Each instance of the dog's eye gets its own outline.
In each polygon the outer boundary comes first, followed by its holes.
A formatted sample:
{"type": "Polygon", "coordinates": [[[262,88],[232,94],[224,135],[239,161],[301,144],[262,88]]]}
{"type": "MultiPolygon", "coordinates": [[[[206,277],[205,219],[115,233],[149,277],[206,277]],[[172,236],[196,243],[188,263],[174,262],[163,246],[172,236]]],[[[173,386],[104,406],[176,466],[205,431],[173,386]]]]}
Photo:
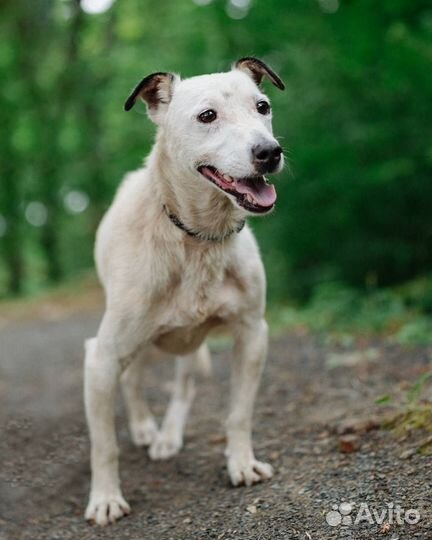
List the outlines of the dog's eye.
{"type": "Polygon", "coordinates": [[[198,120],[203,123],[210,123],[217,119],[217,114],[215,110],[211,109],[209,109],[204,111],[198,115],[198,120]]]}
{"type": "Polygon", "coordinates": [[[267,101],[261,100],[263,101],[259,101],[256,106],[258,112],[263,115],[267,115],[270,111],[271,109],[270,105],[267,101]]]}

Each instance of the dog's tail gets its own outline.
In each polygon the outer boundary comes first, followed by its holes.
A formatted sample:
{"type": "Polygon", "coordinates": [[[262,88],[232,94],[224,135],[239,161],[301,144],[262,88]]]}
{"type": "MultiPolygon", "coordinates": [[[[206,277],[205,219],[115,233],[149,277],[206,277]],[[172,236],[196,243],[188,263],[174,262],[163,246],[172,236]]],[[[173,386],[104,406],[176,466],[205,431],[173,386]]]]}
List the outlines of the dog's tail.
{"type": "Polygon", "coordinates": [[[205,377],[209,377],[212,373],[211,355],[208,347],[206,343],[203,343],[196,353],[196,359],[195,368],[197,372],[201,375],[205,377]]]}

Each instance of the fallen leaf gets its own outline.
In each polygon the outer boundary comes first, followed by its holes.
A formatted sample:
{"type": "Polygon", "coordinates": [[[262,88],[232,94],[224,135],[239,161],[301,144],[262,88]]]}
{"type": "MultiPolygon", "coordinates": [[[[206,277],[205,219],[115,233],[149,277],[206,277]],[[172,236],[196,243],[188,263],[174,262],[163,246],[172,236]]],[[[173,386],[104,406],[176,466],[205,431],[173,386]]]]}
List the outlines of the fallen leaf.
{"type": "Polygon", "coordinates": [[[339,448],[340,452],[350,454],[348,453],[352,453],[356,451],[360,448],[360,441],[358,437],[354,435],[347,435],[343,437],[340,437],[339,442],[339,448]]]}

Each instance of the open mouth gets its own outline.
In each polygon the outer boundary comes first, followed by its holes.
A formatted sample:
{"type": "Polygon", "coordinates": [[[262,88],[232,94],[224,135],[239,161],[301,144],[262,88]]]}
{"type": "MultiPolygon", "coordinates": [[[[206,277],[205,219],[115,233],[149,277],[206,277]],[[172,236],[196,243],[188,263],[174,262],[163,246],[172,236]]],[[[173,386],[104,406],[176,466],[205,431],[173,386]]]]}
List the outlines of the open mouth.
{"type": "Polygon", "coordinates": [[[238,204],[249,212],[258,213],[265,213],[271,210],[274,206],[277,198],[276,191],[273,185],[268,183],[267,179],[263,176],[240,178],[234,178],[222,173],[212,166],[205,165],[198,167],[198,171],[206,178],[226,193],[235,197],[238,204]]]}

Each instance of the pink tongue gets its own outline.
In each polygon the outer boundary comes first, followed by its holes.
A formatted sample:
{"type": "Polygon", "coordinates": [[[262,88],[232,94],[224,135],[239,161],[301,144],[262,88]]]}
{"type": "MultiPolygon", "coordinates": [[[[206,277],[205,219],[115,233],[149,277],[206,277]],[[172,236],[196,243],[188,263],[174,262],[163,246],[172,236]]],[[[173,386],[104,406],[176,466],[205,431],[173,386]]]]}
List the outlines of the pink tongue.
{"type": "Polygon", "coordinates": [[[246,181],[242,179],[239,179],[235,181],[236,190],[240,193],[245,194],[250,194],[256,203],[261,206],[266,207],[272,206],[275,202],[277,197],[276,191],[273,185],[266,184],[263,180],[259,181],[246,181]]]}

